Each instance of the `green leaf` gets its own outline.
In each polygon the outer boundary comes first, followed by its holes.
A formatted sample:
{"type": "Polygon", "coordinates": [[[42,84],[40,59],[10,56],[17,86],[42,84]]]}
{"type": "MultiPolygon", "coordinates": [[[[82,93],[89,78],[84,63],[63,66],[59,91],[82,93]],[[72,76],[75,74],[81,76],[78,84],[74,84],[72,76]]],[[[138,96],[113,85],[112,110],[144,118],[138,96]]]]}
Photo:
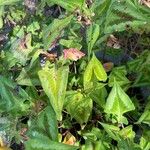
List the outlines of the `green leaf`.
{"type": "Polygon", "coordinates": [[[100,107],[104,108],[105,106],[105,100],[108,94],[107,95],[107,91],[105,87],[104,88],[105,84],[102,84],[101,87],[99,87],[94,90],[90,91],[90,94],[89,95],[91,99],[97,103],[100,107]]]}
{"type": "Polygon", "coordinates": [[[79,92],[72,92],[71,94],[67,95],[65,102],[65,106],[68,112],[71,116],[71,117],[76,119],[79,124],[80,122],[81,126],[83,123],[87,123],[88,120],[90,115],[91,115],[92,109],[93,104],[91,99],[89,97],[85,97],[79,92]]]}
{"type": "Polygon", "coordinates": [[[107,99],[105,107],[105,111],[106,113],[111,114],[117,115],[118,118],[117,119],[119,123],[122,123],[122,119],[124,119],[122,115],[127,112],[135,109],[134,105],[127,94],[125,93],[116,81],[115,81],[112,89],[107,99]]]}
{"type": "Polygon", "coordinates": [[[111,0],[104,0],[98,1],[100,0],[95,0],[92,5],[91,8],[94,12],[96,16],[96,18],[100,17],[105,14],[106,16],[106,13],[109,8],[111,0]]]}
{"type": "Polygon", "coordinates": [[[69,25],[70,22],[73,17],[72,15],[65,18],[61,19],[54,19],[54,20],[51,24],[44,28],[43,33],[43,38],[44,46],[45,50],[49,50],[48,49],[56,39],[57,38],[61,35],[62,30],[69,25]]]}
{"type": "Polygon", "coordinates": [[[118,145],[116,146],[120,149],[118,150],[141,150],[140,146],[132,141],[127,139],[123,140],[125,139],[120,139],[122,140],[118,141],[118,145]]]}
{"type": "Polygon", "coordinates": [[[28,133],[31,139],[37,138],[35,136],[34,138],[34,133],[37,132],[40,134],[42,134],[50,138],[50,140],[54,141],[58,141],[58,133],[57,120],[56,115],[52,107],[50,105],[45,108],[44,109],[44,110],[40,112],[37,118],[35,118],[31,119],[30,123],[29,124],[29,129],[28,133]]]}
{"type": "Polygon", "coordinates": [[[94,54],[92,58],[93,63],[94,73],[98,80],[101,81],[106,81],[107,79],[107,75],[104,69],[102,64],[101,63],[96,57],[94,54]]]}
{"type": "Polygon", "coordinates": [[[76,40],[72,39],[68,40],[61,39],[59,43],[64,46],[68,48],[76,48],[80,50],[82,47],[83,46],[78,43],[74,41],[76,40]]]}
{"type": "Polygon", "coordinates": [[[22,1],[20,0],[0,0],[0,6],[3,5],[12,5],[17,2],[22,1]]]}
{"type": "Polygon", "coordinates": [[[82,7],[85,2],[85,0],[70,0],[72,1],[68,0],[58,0],[60,1],[56,0],[51,0],[51,2],[53,2],[55,4],[59,5],[69,11],[74,11],[78,9],[81,9],[82,7]]]}
{"type": "Polygon", "coordinates": [[[38,65],[37,62],[33,64],[31,68],[27,67],[23,68],[22,69],[19,75],[16,79],[16,80],[19,85],[34,86],[40,85],[40,82],[38,76],[38,72],[40,69],[39,63],[38,65]]]}
{"type": "Polygon", "coordinates": [[[1,99],[0,104],[0,112],[8,112],[13,114],[13,116],[19,116],[24,113],[27,113],[29,110],[31,103],[31,99],[28,95],[22,88],[18,87],[18,89],[15,88],[17,88],[16,84],[9,79],[6,78],[2,76],[0,76],[0,101],[1,99]],[[29,102],[30,103],[25,103],[25,101],[29,102]]]}
{"type": "Polygon", "coordinates": [[[84,78],[84,87],[87,88],[92,79],[93,74],[95,74],[96,78],[100,81],[106,81],[107,79],[107,75],[101,63],[96,57],[93,53],[93,56],[89,63],[88,64],[85,70],[83,80],[84,78]]]}
{"type": "Polygon", "coordinates": [[[143,150],[149,150],[150,148],[150,142],[148,141],[143,137],[141,137],[140,142],[140,146],[142,149],[143,150]]]}
{"type": "Polygon", "coordinates": [[[38,22],[36,21],[32,22],[27,28],[27,33],[31,32],[33,35],[38,35],[37,29],[38,31],[40,28],[40,26],[38,22]]]}
{"type": "Polygon", "coordinates": [[[44,90],[46,94],[49,98],[51,104],[56,114],[58,120],[61,120],[62,118],[62,114],[61,114],[63,107],[64,101],[66,90],[68,80],[68,76],[69,70],[68,66],[65,66],[58,69],[58,70],[54,68],[50,69],[46,69],[46,68],[38,72],[41,83],[44,90]]]}
{"type": "Polygon", "coordinates": [[[115,140],[119,141],[120,139],[118,135],[118,134],[120,130],[120,128],[113,125],[111,125],[103,123],[100,122],[100,123],[108,134],[109,134],[109,136],[115,140]]]}
{"type": "Polygon", "coordinates": [[[92,24],[88,27],[87,31],[86,35],[87,34],[86,40],[88,47],[88,58],[90,58],[91,52],[93,47],[97,40],[99,36],[100,28],[99,30],[99,25],[97,24],[92,24]]]}
{"type": "Polygon", "coordinates": [[[31,47],[32,38],[31,34],[27,34],[26,36],[22,36],[20,39],[16,39],[15,42],[14,40],[10,48],[10,50],[14,58],[16,58],[18,61],[18,63],[22,63],[20,64],[25,65],[27,61],[27,60],[31,59],[29,57],[29,53],[31,53],[33,49],[32,45],[31,47]]]}
{"type": "Polygon", "coordinates": [[[147,103],[149,104],[147,104],[145,109],[143,113],[137,122],[137,123],[141,123],[142,122],[147,124],[150,125],[150,102],[147,103]]]}
{"type": "Polygon", "coordinates": [[[117,67],[113,69],[109,76],[109,80],[108,84],[111,88],[113,86],[114,82],[114,77],[115,79],[119,85],[125,87],[123,86],[127,86],[130,82],[126,76],[127,75],[127,71],[125,67],[126,66],[120,66],[122,67],[117,67]]]}
{"type": "Polygon", "coordinates": [[[79,148],[74,146],[68,145],[54,141],[50,140],[48,137],[41,134],[37,132],[34,132],[34,138],[30,139],[25,143],[26,149],[27,150],[76,150],[79,148]]]}
{"type": "Polygon", "coordinates": [[[135,136],[135,132],[133,130],[131,125],[129,126],[128,126],[119,131],[119,134],[122,138],[127,139],[127,138],[133,140],[135,136]]]}

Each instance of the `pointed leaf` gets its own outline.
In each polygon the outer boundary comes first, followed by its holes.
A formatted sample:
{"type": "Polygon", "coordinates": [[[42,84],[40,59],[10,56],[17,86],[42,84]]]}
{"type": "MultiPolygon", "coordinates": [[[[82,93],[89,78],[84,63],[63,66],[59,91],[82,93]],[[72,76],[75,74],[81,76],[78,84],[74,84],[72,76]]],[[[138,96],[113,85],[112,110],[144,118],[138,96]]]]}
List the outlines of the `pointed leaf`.
{"type": "Polygon", "coordinates": [[[116,81],[115,80],[114,85],[107,99],[105,107],[105,112],[109,114],[113,114],[118,116],[118,120],[119,122],[123,119],[122,116],[123,114],[127,112],[135,109],[134,105],[127,94],[125,93],[116,81]]]}
{"type": "Polygon", "coordinates": [[[89,98],[88,97],[84,97],[81,93],[77,92],[72,92],[71,94],[66,97],[66,101],[65,105],[67,110],[71,116],[71,117],[76,119],[78,123],[82,124],[87,122],[91,113],[93,104],[92,105],[92,100],[89,98]]]}
{"type": "Polygon", "coordinates": [[[96,57],[97,56],[93,55],[92,59],[94,66],[93,64],[94,72],[94,73],[99,81],[106,81],[107,79],[107,75],[102,64],[101,63],[96,57]]]}
{"type": "Polygon", "coordinates": [[[71,14],[71,16],[64,18],[60,20],[61,19],[56,19],[48,26],[43,30],[43,39],[45,51],[46,49],[47,51],[50,46],[52,46],[52,44],[56,42],[54,41],[61,35],[61,31],[69,24],[73,16],[71,14]]]}
{"type": "Polygon", "coordinates": [[[88,27],[87,32],[87,39],[86,39],[88,46],[88,57],[90,57],[92,49],[99,36],[100,28],[99,30],[99,25],[97,24],[92,24],[88,27]]]}
{"type": "Polygon", "coordinates": [[[68,78],[69,69],[68,66],[63,66],[65,67],[62,67],[57,70],[55,68],[49,69],[44,69],[38,72],[41,83],[44,90],[47,96],[49,97],[50,101],[51,104],[56,114],[58,120],[61,120],[62,118],[61,114],[63,107],[64,101],[66,90],[68,78]]]}
{"type": "Polygon", "coordinates": [[[93,56],[89,63],[88,64],[85,70],[83,79],[84,81],[84,87],[87,88],[92,79],[93,73],[95,74],[96,78],[100,81],[106,81],[107,79],[107,75],[104,69],[102,64],[101,63],[96,57],[93,53],[93,56]]]}

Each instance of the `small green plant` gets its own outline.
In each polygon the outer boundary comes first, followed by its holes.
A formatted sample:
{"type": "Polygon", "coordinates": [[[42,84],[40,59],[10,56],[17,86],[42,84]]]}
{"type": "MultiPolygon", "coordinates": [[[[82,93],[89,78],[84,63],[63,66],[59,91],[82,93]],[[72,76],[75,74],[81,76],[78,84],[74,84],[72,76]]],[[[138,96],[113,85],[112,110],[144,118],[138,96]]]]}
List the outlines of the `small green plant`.
{"type": "Polygon", "coordinates": [[[0,0],[0,61],[0,150],[6,147],[14,149],[14,145],[24,145],[19,149],[34,150],[106,150],[110,149],[115,150],[150,150],[150,98],[149,94],[150,90],[150,53],[149,49],[150,15],[150,9],[147,3],[136,0],[59,0],[43,0],[39,1],[23,0],[0,0]],[[130,41],[131,37],[138,38],[130,41]]]}

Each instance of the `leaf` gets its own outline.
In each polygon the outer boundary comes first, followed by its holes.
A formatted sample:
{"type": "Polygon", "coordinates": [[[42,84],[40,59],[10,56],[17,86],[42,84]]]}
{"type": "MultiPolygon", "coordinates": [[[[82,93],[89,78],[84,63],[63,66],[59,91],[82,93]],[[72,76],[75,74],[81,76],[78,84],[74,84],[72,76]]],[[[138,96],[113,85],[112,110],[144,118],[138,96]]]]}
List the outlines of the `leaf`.
{"type": "Polygon", "coordinates": [[[61,34],[62,30],[69,25],[70,22],[73,17],[72,15],[65,18],[61,19],[54,19],[54,21],[49,25],[43,29],[43,35],[44,49],[46,50],[50,49],[49,48],[61,34]]]}
{"type": "Polygon", "coordinates": [[[149,104],[147,104],[145,109],[143,113],[137,122],[138,123],[142,123],[142,122],[146,124],[150,125],[150,102],[147,103],[149,104]]]}
{"type": "Polygon", "coordinates": [[[105,84],[102,84],[102,86],[97,88],[96,89],[91,91],[89,95],[91,99],[97,103],[100,107],[104,108],[105,106],[105,100],[107,96],[107,91],[105,87],[104,88],[105,84]]]}
{"type": "Polygon", "coordinates": [[[111,0],[106,0],[98,1],[100,0],[95,0],[92,5],[91,8],[95,13],[96,17],[97,18],[103,15],[103,14],[107,14],[106,13],[109,8],[111,0]]]}
{"type": "Polygon", "coordinates": [[[59,43],[64,46],[68,48],[75,48],[80,50],[82,47],[82,45],[77,42],[75,42],[75,39],[65,40],[66,39],[61,39],[59,43]]]}
{"type": "Polygon", "coordinates": [[[58,141],[58,131],[57,122],[56,115],[52,107],[51,106],[50,104],[49,106],[47,106],[44,110],[39,113],[38,117],[30,120],[28,135],[29,135],[31,139],[36,139],[36,137],[34,137],[34,133],[37,132],[40,134],[42,134],[50,138],[50,140],[54,141],[58,141]]]}
{"type": "Polygon", "coordinates": [[[24,69],[23,67],[19,75],[16,79],[16,80],[19,85],[34,86],[40,85],[40,80],[39,82],[38,74],[37,74],[40,69],[39,63],[38,65],[36,61],[34,64],[33,63],[31,68],[25,67],[24,69]]]}
{"type": "Polygon", "coordinates": [[[65,107],[70,115],[71,115],[71,117],[76,119],[79,124],[80,122],[81,126],[83,123],[87,123],[88,120],[90,115],[91,115],[92,109],[92,105],[93,107],[92,101],[89,97],[85,97],[79,92],[72,92],[72,93],[66,96],[65,105],[65,107]]]}
{"type": "Polygon", "coordinates": [[[95,75],[99,81],[106,81],[107,79],[107,75],[101,63],[96,57],[97,56],[93,55],[92,59],[94,60],[92,60],[94,65],[93,64],[94,72],[95,75]]]}
{"type": "Polygon", "coordinates": [[[93,56],[89,63],[88,64],[85,70],[83,79],[84,81],[84,87],[87,88],[89,83],[91,82],[93,74],[94,73],[96,77],[99,81],[106,81],[107,79],[107,75],[101,63],[96,57],[93,53],[93,56]]]}
{"type": "Polygon", "coordinates": [[[44,69],[38,72],[39,77],[43,88],[46,94],[49,98],[51,104],[56,114],[58,120],[61,120],[62,118],[62,114],[61,114],[63,107],[64,101],[66,90],[68,80],[68,76],[69,70],[68,66],[64,66],[58,69],[58,70],[54,68],[50,69],[44,69]]]}
{"type": "Polygon", "coordinates": [[[76,139],[70,132],[68,133],[67,134],[64,139],[63,142],[64,144],[73,145],[75,144],[76,140],[76,139]]]}
{"type": "Polygon", "coordinates": [[[116,126],[103,123],[100,122],[100,123],[108,134],[109,134],[109,136],[115,140],[119,141],[120,139],[118,135],[120,129],[118,128],[120,127],[116,127],[116,126]]]}
{"type": "Polygon", "coordinates": [[[65,60],[66,59],[68,59],[76,61],[79,59],[80,59],[84,56],[86,55],[77,49],[73,48],[68,48],[70,49],[64,49],[63,51],[65,60]]]}
{"type": "Polygon", "coordinates": [[[142,122],[147,124],[150,125],[150,110],[148,110],[144,111],[144,112],[141,116],[138,121],[138,123],[141,123],[142,122]]]}
{"type": "Polygon", "coordinates": [[[25,65],[27,61],[27,60],[31,59],[29,57],[29,53],[31,53],[33,49],[32,45],[31,47],[32,38],[31,34],[27,34],[26,36],[19,38],[21,39],[16,39],[12,44],[10,48],[10,50],[12,54],[12,56],[18,60],[18,62],[22,64],[23,65],[25,65]]]}
{"type": "Polygon", "coordinates": [[[108,84],[111,88],[113,86],[114,82],[114,77],[115,79],[120,86],[125,86],[129,84],[130,82],[126,76],[127,75],[127,71],[125,67],[123,66],[119,67],[117,67],[113,69],[109,76],[109,79],[108,84]]]}
{"type": "Polygon", "coordinates": [[[0,6],[3,5],[11,5],[17,2],[22,1],[20,0],[0,0],[0,6]]]}
{"type": "Polygon", "coordinates": [[[143,137],[141,137],[140,142],[140,146],[142,150],[149,150],[150,148],[150,142],[148,141],[143,137]]]}
{"type": "Polygon", "coordinates": [[[119,135],[125,139],[128,139],[126,138],[131,139],[133,140],[135,136],[135,132],[133,130],[131,125],[129,126],[128,126],[119,131],[119,135]]]}
{"type": "Polygon", "coordinates": [[[87,31],[86,35],[87,34],[86,40],[88,47],[88,58],[90,58],[91,52],[93,47],[99,36],[100,28],[99,30],[99,25],[97,24],[92,24],[88,27],[87,31]]]}
{"type": "Polygon", "coordinates": [[[116,81],[115,81],[112,89],[111,92],[110,92],[106,102],[105,109],[104,111],[109,114],[112,114],[117,115],[118,119],[117,117],[119,123],[122,123],[121,119],[122,121],[122,118],[123,120],[122,115],[127,112],[135,109],[134,105],[127,94],[125,93],[116,81]]]}
{"type": "Polygon", "coordinates": [[[13,114],[13,116],[17,116],[17,115],[19,116],[24,113],[26,112],[26,114],[29,110],[31,104],[31,100],[27,93],[21,88],[19,87],[17,88],[16,84],[9,79],[6,78],[2,76],[0,76],[0,100],[1,98],[0,105],[0,112],[8,112],[13,114]],[[30,102],[26,104],[25,101],[26,101],[30,102]]]}
{"type": "Polygon", "coordinates": [[[59,0],[61,1],[55,0],[51,0],[51,2],[53,2],[55,4],[59,5],[69,11],[74,11],[78,9],[81,9],[85,1],[86,0],[70,0],[72,1],[68,0],[59,0]]]}
{"type": "Polygon", "coordinates": [[[77,150],[78,148],[78,147],[65,144],[50,140],[49,138],[43,135],[38,133],[39,132],[35,132],[34,134],[34,138],[33,138],[29,140],[25,143],[26,149],[27,150],[77,150]]]}

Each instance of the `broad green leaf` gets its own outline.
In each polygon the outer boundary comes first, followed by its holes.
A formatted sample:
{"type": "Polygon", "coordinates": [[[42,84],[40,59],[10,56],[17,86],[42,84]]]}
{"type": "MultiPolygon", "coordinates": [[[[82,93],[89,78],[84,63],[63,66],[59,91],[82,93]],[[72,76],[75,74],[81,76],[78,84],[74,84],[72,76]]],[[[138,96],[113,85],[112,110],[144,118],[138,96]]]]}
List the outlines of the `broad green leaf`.
{"type": "Polygon", "coordinates": [[[31,23],[27,28],[27,33],[31,32],[33,36],[34,35],[38,35],[38,32],[37,32],[40,28],[39,22],[35,21],[31,23]]]}
{"type": "Polygon", "coordinates": [[[133,130],[131,125],[129,126],[128,126],[119,131],[119,134],[122,138],[127,139],[127,138],[133,140],[135,136],[135,132],[133,130]]]}
{"type": "Polygon", "coordinates": [[[66,66],[65,66],[58,69],[53,68],[51,69],[44,69],[38,72],[41,83],[44,90],[46,94],[49,98],[51,104],[56,114],[58,120],[61,120],[62,118],[62,112],[64,101],[66,90],[68,79],[69,68],[66,66]]]}
{"type": "Polygon", "coordinates": [[[115,81],[112,89],[107,99],[105,107],[105,111],[106,113],[111,114],[117,115],[118,118],[117,119],[119,123],[122,123],[122,119],[124,119],[122,115],[127,112],[135,109],[134,105],[127,94],[125,93],[116,81],[115,81]]]}
{"type": "Polygon", "coordinates": [[[133,140],[125,139],[125,140],[121,138],[121,140],[117,141],[118,143],[117,148],[118,146],[119,150],[141,150],[140,146],[132,141],[133,140]]]}
{"type": "Polygon", "coordinates": [[[119,85],[125,87],[123,86],[127,86],[130,82],[126,76],[127,75],[127,71],[125,67],[126,66],[120,66],[122,67],[117,67],[113,69],[109,76],[109,79],[108,84],[111,88],[113,86],[114,82],[114,77],[115,79],[119,85]]]}
{"type": "Polygon", "coordinates": [[[17,85],[9,79],[6,78],[2,76],[0,76],[0,112],[5,112],[3,111],[11,113],[15,116],[19,116],[23,114],[28,112],[31,104],[31,99],[28,95],[22,88],[18,87],[18,89],[17,90],[17,85]],[[25,103],[25,101],[29,102],[30,103],[25,103]]]}
{"type": "Polygon", "coordinates": [[[29,57],[29,53],[31,53],[33,49],[32,45],[31,47],[32,38],[31,34],[26,34],[28,35],[21,37],[23,38],[17,39],[12,43],[12,44],[10,48],[10,50],[14,58],[16,58],[20,64],[25,65],[27,61],[27,60],[31,59],[29,57]]]}
{"type": "Polygon", "coordinates": [[[61,39],[59,43],[64,46],[68,48],[76,48],[80,50],[82,47],[82,45],[74,41],[76,40],[72,39],[68,40],[61,39]]]}
{"type": "Polygon", "coordinates": [[[28,140],[25,144],[26,146],[26,150],[77,150],[78,148],[79,147],[69,145],[54,141],[50,140],[48,137],[37,132],[36,133],[35,131],[34,136],[33,138],[28,140]]]}
{"type": "Polygon", "coordinates": [[[3,5],[12,5],[16,3],[16,2],[23,1],[21,0],[0,0],[0,6],[3,5]]]}
{"type": "Polygon", "coordinates": [[[50,104],[49,106],[48,106],[42,111],[41,111],[36,119],[31,119],[29,125],[29,129],[28,134],[32,140],[32,137],[34,140],[35,136],[34,138],[34,133],[37,132],[40,134],[42,134],[50,138],[50,140],[54,141],[58,141],[58,133],[57,120],[56,115],[52,107],[51,106],[50,104]]]}
{"type": "Polygon", "coordinates": [[[109,136],[115,140],[120,140],[119,136],[118,135],[118,134],[120,130],[120,128],[113,125],[111,125],[103,123],[100,122],[100,123],[108,134],[109,134],[109,136]]]}
{"type": "Polygon", "coordinates": [[[51,2],[53,2],[55,4],[59,5],[69,11],[74,11],[78,9],[81,9],[83,5],[85,2],[85,0],[58,0],[60,1],[56,0],[51,0],[51,2]]]}
{"type": "Polygon", "coordinates": [[[99,87],[94,90],[91,91],[89,96],[90,96],[91,99],[97,103],[100,107],[104,108],[105,104],[105,100],[108,94],[107,95],[107,91],[105,87],[104,88],[105,84],[101,84],[104,86],[99,87]]]}
{"type": "Polygon", "coordinates": [[[69,25],[70,22],[73,17],[72,15],[65,18],[61,19],[54,19],[54,21],[49,25],[43,29],[43,38],[44,46],[45,50],[49,50],[48,49],[53,43],[61,34],[62,30],[69,25]]]}
{"type": "Polygon", "coordinates": [[[38,65],[37,62],[33,64],[31,68],[25,67],[24,69],[23,67],[19,75],[16,79],[16,80],[19,85],[34,86],[40,85],[40,80],[39,82],[38,74],[37,74],[40,69],[39,63],[38,65]]]}
{"type": "Polygon", "coordinates": [[[95,12],[96,18],[100,17],[105,14],[106,14],[106,13],[109,8],[111,0],[104,0],[98,1],[100,0],[95,0],[92,5],[91,8],[91,9],[95,12]]]}
{"type": "Polygon", "coordinates": [[[65,102],[65,106],[68,112],[71,116],[71,117],[76,119],[78,123],[82,124],[87,122],[89,118],[90,114],[91,116],[92,108],[93,104],[91,99],[89,97],[85,97],[79,92],[72,92],[71,94],[67,95],[65,102]]]}
{"type": "Polygon", "coordinates": [[[89,84],[92,78],[93,74],[93,61],[91,60],[88,64],[85,70],[83,78],[84,82],[84,88],[89,84]]]}
{"type": "Polygon", "coordinates": [[[93,57],[92,58],[89,62],[85,70],[83,80],[84,78],[84,87],[87,88],[92,79],[93,73],[99,81],[106,81],[107,79],[107,75],[101,63],[96,57],[93,53],[93,57]]]}
{"type": "Polygon", "coordinates": [[[97,24],[92,24],[88,27],[87,31],[86,35],[87,34],[86,40],[88,47],[88,58],[90,58],[91,52],[93,47],[97,40],[99,36],[100,28],[99,30],[99,25],[97,24]]]}
{"type": "Polygon", "coordinates": [[[93,55],[92,59],[94,66],[93,64],[94,72],[95,75],[99,81],[106,81],[107,79],[107,75],[104,69],[102,64],[101,63],[96,57],[97,56],[93,55]]]}
{"type": "Polygon", "coordinates": [[[149,150],[150,148],[150,142],[148,141],[143,137],[141,137],[140,142],[140,146],[142,149],[143,150],[149,150]]]}
{"type": "Polygon", "coordinates": [[[143,113],[137,122],[138,123],[142,123],[142,122],[147,124],[150,125],[150,102],[147,103],[149,104],[147,104],[145,109],[143,113]]]}

